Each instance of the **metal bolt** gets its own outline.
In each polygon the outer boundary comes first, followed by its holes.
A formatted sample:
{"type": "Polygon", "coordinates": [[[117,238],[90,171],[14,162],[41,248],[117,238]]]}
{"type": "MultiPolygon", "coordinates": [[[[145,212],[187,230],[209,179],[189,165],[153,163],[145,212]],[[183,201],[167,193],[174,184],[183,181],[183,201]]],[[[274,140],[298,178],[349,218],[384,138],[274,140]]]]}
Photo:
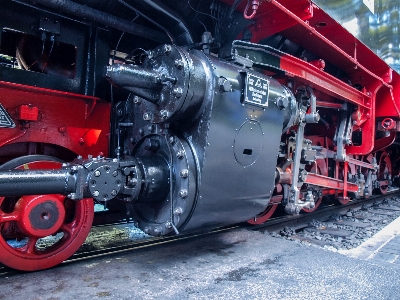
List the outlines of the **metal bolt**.
{"type": "Polygon", "coordinates": [[[138,181],[137,178],[133,178],[129,180],[129,184],[133,186],[135,186],[136,185],[138,181]]]}
{"type": "Polygon", "coordinates": [[[91,194],[95,197],[98,197],[99,196],[99,192],[100,191],[96,190],[91,194]]]}
{"type": "Polygon", "coordinates": [[[184,65],[183,61],[179,59],[176,59],[174,62],[175,67],[179,69],[182,69],[184,65]]]}
{"type": "Polygon", "coordinates": [[[175,142],[175,140],[174,136],[170,136],[169,138],[169,142],[172,144],[176,143],[175,142]]]}
{"type": "Polygon", "coordinates": [[[115,177],[118,175],[118,171],[116,169],[114,172],[113,170],[112,176],[115,177]]]}
{"type": "Polygon", "coordinates": [[[189,173],[187,169],[184,169],[180,171],[180,176],[183,178],[187,178],[189,174],[189,173]]]}
{"type": "Polygon", "coordinates": [[[175,97],[179,98],[181,97],[183,92],[182,88],[178,87],[174,88],[172,92],[175,96],[175,97]]]}
{"type": "Polygon", "coordinates": [[[172,49],[170,45],[164,45],[164,53],[168,55],[171,51],[171,49],[172,49]]]}
{"type": "Polygon", "coordinates": [[[143,114],[143,119],[147,121],[151,120],[152,114],[148,112],[147,112],[143,114]]]}
{"type": "Polygon", "coordinates": [[[179,150],[176,154],[176,157],[180,159],[184,159],[183,158],[185,154],[183,150],[179,150]]]}
{"type": "Polygon", "coordinates": [[[77,173],[78,171],[78,167],[76,166],[72,166],[71,169],[70,173],[73,174],[77,173]]]}
{"type": "Polygon", "coordinates": [[[161,110],[160,113],[162,119],[167,119],[169,115],[169,112],[166,110],[161,110]]]}
{"type": "Polygon", "coordinates": [[[68,198],[73,200],[76,199],[76,194],[75,193],[71,193],[69,194],[68,194],[67,198],[68,196],[68,198]]]}
{"type": "Polygon", "coordinates": [[[181,198],[185,198],[188,194],[188,191],[185,189],[183,189],[179,191],[179,195],[181,198]]]}
{"type": "Polygon", "coordinates": [[[218,80],[219,88],[220,92],[227,92],[231,91],[231,87],[232,88],[230,81],[223,77],[220,77],[219,82],[218,80]]]}
{"type": "Polygon", "coordinates": [[[134,96],[133,101],[135,104],[139,104],[140,102],[140,98],[138,96],[134,96]]]}
{"type": "Polygon", "coordinates": [[[183,213],[183,209],[181,207],[177,207],[174,211],[174,213],[173,211],[174,215],[178,216],[182,214],[183,213]]]}
{"type": "Polygon", "coordinates": [[[117,192],[114,188],[111,192],[112,197],[113,196],[116,196],[117,194],[117,192]]]}
{"type": "Polygon", "coordinates": [[[101,174],[102,173],[98,170],[97,169],[94,173],[95,178],[96,177],[99,177],[101,174]]]}
{"type": "Polygon", "coordinates": [[[171,222],[167,221],[165,224],[165,227],[168,229],[172,228],[172,226],[171,222]]]}

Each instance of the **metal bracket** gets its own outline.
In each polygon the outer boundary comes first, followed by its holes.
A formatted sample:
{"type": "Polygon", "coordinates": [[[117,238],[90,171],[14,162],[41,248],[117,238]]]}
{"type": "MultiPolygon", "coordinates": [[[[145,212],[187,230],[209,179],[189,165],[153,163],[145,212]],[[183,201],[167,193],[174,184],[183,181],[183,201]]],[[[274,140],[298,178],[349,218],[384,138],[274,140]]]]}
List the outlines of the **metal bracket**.
{"type": "Polygon", "coordinates": [[[346,154],[345,145],[349,145],[352,143],[351,140],[352,125],[351,122],[351,114],[346,113],[348,112],[343,112],[341,116],[341,119],[340,124],[336,133],[334,140],[336,142],[337,148],[337,152],[335,156],[335,160],[340,162],[344,162],[348,160],[348,158],[346,154]]]}

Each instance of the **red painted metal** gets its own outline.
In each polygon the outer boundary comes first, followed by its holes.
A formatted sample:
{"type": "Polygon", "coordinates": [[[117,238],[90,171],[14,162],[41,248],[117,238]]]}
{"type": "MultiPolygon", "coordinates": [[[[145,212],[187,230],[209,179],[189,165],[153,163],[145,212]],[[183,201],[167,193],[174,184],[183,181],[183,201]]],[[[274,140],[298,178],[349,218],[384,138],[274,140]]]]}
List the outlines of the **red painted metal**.
{"type": "MultiPolygon", "coordinates": [[[[343,180],[336,179],[316,174],[308,173],[305,183],[316,185],[327,188],[338,190],[343,190],[345,189],[345,185],[343,180]]],[[[357,184],[355,184],[347,182],[347,191],[353,192],[357,192],[358,188],[357,184]]]]}
{"type": "MultiPolygon", "coordinates": [[[[10,198],[6,197],[0,198],[0,263],[16,269],[27,271],[35,271],[52,267],[60,263],[75,253],[85,240],[90,230],[94,214],[94,204],[91,198],[76,201],[70,200],[61,195],[39,195],[35,196],[23,196],[19,198],[10,198]],[[42,243],[40,250],[37,245],[38,239],[47,239],[47,243],[42,243]],[[20,241],[20,245],[12,244],[20,241]]],[[[42,161],[35,160],[16,166],[16,169],[58,169],[62,166],[60,162],[42,160],[42,161]]]]}
{"type": "Polygon", "coordinates": [[[386,152],[382,152],[379,159],[379,166],[377,174],[377,180],[379,181],[380,185],[380,192],[385,195],[388,191],[389,184],[388,177],[392,175],[392,165],[390,157],[388,153],[386,152]]]}
{"type": "MultiPolygon", "coordinates": [[[[110,104],[97,98],[76,94],[0,81],[1,103],[17,125],[16,128],[0,128],[1,139],[0,143],[1,147],[12,143],[19,143],[32,142],[58,145],[84,157],[91,155],[108,154],[108,144],[110,104]]],[[[12,155],[4,150],[0,149],[0,156],[12,155]]]]}
{"type": "Polygon", "coordinates": [[[265,223],[268,219],[270,219],[276,210],[278,206],[278,204],[273,204],[275,205],[269,205],[265,210],[265,211],[253,218],[247,221],[249,224],[256,225],[265,223]]]}
{"type": "Polygon", "coordinates": [[[37,107],[28,105],[21,105],[16,109],[17,113],[17,118],[18,120],[29,121],[37,121],[38,119],[39,112],[37,107]]]}
{"type": "MultiPolygon", "coordinates": [[[[281,58],[281,67],[289,77],[295,77],[299,85],[306,84],[344,102],[354,103],[360,115],[354,123],[354,129],[362,132],[362,145],[346,147],[347,154],[365,155],[371,152],[375,147],[373,138],[375,131],[375,117],[389,117],[400,118],[400,75],[395,72],[369,49],[323,11],[310,1],[304,0],[295,1],[283,0],[263,1],[254,18],[254,23],[248,28],[252,34],[252,42],[257,43],[278,32],[285,37],[317,55],[322,61],[331,63],[347,73],[352,83],[361,85],[363,89],[359,91],[348,84],[324,72],[321,64],[309,63],[288,55],[281,58]]],[[[331,107],[339,106],[339,103],[331,103],[331,107]]],[[[324,107],[330,106],[324,100],[324,107]]],[[[243,11],[243,5],[237,8],[243,11]]],[[[232,4],[230,0],[223,1],[232,4]]]]}
{"type": "MultiPolygon", "coordinates": [[[[327,177],[328,175],[328,170],[327,165],[324,159],[317,159],[313,165],[309,173],[322,175],[327,177]]],[[[322,202],[322,193],[320,198],[319,196],[315,201],[315,204],[313,208],[309,208],[303,207],[303,209],[302,210],[309,213],[315,211],[319,206],[322,202]]],[[[319,189],[318,185],[315,189],[319,189]]]]}
{"type": "Polygon", "coordinates": [[[359,160],[351,158],[348,158],[348,163],[354,164],[355,165],[360,166],[367,169],[375,170],[375,166],[369,163],[359,160]]]}
{"type": "Polygon", "coordinates": [[[348,162],[344,162],[343,165],[344,165],[343,176],[343,191],[342,196],[340,196],[338,197],[338,201],[342,204],[346,204],[349,202],[349,198],[347,194],[348,190],[348,162]]]}
{"type": "Polygon", "coordinates": [[[390,132],[390,135],[387,137],[382,138],[377,140],[375,140],[375,144],[373,152],[375,152],[383,149],[391,145],[395,142],[396,138],[396,132],[390,132]]]}

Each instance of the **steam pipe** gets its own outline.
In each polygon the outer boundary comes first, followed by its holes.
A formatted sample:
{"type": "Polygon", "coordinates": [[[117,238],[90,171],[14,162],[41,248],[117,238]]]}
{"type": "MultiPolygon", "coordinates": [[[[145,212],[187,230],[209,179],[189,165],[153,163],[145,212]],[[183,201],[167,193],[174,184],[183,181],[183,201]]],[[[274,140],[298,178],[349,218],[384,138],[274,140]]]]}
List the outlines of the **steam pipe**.
{"type": "Polygon", "coordinates": [[[150,29],[142,25],[128,21],[92,8],[74,2],[69,0],[34,0],[35,3],[57,10],[61,11],[64,13],[71,14],[78,17],[88,19],[97,23],[117,29],[128,33],[146,38],[157,42],[164,43],[170,42],[169,38],[164,33],[150,29]]]}
{"type": "Polygon", "coordinates": [[[161,82],[163,81],[162,76],[158,72],[151,70],[144,69],[139,67],[135,66],[120,64],[115,64],[113,65],[104,67],[103,76],[115,86],[122,87],[147,100],[154,103],[158,103],[160,92],[163,86],[161,82]]]}
{"type": "Polygon", "coordinates": [[[193,39],[191,34],[188,28],[181,19],[181,17],[175,12],[160,1],[152,0],[140,0],[134,2],[138,5],[143,5],[144,3],[151,7],[154,12],[152,12],[152,15],[160,14],[166,17],[166,20],[157,20],[158,23],[163,23],[164,28],[167,27],[170,33],[173,37],[176,44],[180,46],[189,45],[194,44],[193,39]]]}

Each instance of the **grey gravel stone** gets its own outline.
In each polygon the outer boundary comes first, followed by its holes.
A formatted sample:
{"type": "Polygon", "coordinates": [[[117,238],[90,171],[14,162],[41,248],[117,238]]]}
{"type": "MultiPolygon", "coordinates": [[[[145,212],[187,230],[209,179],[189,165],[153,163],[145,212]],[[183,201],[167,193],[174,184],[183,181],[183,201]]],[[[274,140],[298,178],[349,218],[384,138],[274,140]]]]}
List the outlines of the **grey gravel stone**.
{"type": "Polygon", "coordinates": [[[179,299],[315,299],[319,300],[342,299],[400,299],[400,266],[391,266],[375,265],[368,262],[344,256],[335,252],[335,247],[329,246],[323,248],[297,243],[256,232],[244,230],[236,230],[174,244],[169,244],[77,263],[65,264],[53,269],[34,273],[23,273],[7,278],[0,278],[1,299],[42,299],[46,300],[57,299],[179,299]]]}

